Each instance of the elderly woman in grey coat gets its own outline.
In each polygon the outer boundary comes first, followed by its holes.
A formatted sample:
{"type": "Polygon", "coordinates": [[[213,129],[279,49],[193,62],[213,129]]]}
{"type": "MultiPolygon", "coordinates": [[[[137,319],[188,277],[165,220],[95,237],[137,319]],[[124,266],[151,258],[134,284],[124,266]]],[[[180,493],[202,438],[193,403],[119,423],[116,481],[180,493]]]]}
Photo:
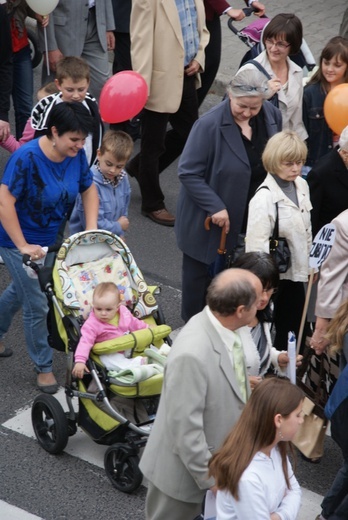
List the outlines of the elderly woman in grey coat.
{"type": "Polygon", "coordinates": [[[281,115],[279,110],[266,100],[273,94],[264,75],[257,70],[247,70],[238,72],[228,87],[228,95],[225,100],[202,116],[193,126],[179,163],[179,178],[182,185],[178,199],[175,229],[178,246],[183,251],[182,278],[182,317],[185,322],[204,308],[206,291],[211,279],[210,265],[214,262],[219,245],[222,226],[228,232],[226,245],[228,252],[232,253],[237,243],[238,234],[245,233],[248,203],[255,191],[267,176],[262,164],[261,157],[268,138],[281,130],[281,115]],[[205,231],[204,222],[209,215],[212,223],[210,231],[205,231]]]}

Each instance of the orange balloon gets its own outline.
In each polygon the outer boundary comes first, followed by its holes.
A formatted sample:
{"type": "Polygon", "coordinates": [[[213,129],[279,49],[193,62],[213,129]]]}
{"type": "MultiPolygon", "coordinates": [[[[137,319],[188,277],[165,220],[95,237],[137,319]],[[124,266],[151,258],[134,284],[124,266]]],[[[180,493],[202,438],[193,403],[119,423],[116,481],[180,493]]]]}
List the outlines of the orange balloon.
{"type": "Polygon", "coordinates": [[[325,119],[328,125],[335,134],[340,135],[342,131],[348,124],[348,83],[344,83],[336,86],[330,91],[326,97],[324,104],[324,113],[325,119]]]}

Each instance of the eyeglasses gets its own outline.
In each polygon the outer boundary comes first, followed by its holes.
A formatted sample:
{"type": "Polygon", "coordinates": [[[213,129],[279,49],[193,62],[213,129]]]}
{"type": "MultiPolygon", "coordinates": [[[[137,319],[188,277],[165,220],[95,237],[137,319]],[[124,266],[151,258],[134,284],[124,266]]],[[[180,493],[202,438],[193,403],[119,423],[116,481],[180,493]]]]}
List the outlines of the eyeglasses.
{"type": "Polygon", "coordinates": [[[278,49],[280,50],[284,50],[288,48],[292,44],[285,43],[287,42],[279,41],[275,42],[275,41],[268,39],[266,39],[265,42],[268,47],[270,47],[274,46],[278,49]]]}
{"type": "Polygon", "coordinates": [[[262,87],[256,86],[258,87],[247,85],[232,85],[231,84],[232,88],[237,88],[243,91],[247,92],[251,92],[255,91],[261,93],[266,93],[264,92],[268,91],[268,87],[262,87]]]}

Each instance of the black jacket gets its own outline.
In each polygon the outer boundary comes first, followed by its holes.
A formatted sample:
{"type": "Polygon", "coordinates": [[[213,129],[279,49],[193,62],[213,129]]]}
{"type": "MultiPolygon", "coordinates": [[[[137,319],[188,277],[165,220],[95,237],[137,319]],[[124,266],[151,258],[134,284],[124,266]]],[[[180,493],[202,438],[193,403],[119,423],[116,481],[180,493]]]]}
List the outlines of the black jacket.
{"type": "Polygon", "coordinates": [[[306,128],[309,137],[307,138],[308,154],[306,164],[309,166],[314,166],[320,158],[331,151],[333,147],[333,133],[326,123],[323,106],[326,97],[326,93],[323,89],[320,83],[308,84],[304,89],[303,100],[303,122],[306,128]]]}
{"type": "Polygon", "coordinates": [[[336,148],[321,158],[309,173],[306,179],[309,185],[310,191],[310,197],[313,208],[311,214],[313,236],[315,236],[322,226],[331,222],[335,217],[348,208],[348,172],[346,167],[336,148]]]}

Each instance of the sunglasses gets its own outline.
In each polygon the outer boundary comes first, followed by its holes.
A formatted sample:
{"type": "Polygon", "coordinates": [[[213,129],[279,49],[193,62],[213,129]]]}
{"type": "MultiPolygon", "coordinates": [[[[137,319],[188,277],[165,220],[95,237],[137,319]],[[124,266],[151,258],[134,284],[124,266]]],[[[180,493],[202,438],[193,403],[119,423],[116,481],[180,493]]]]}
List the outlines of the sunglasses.
{"type": "Polygon", "coordinates": [[[258,87],[247,85],[232,85],[232,88],[237,88],[241,90],[242,91],[248,92],[252,92],[255,91],[260,93],[264,93],[268,91],[268,87],[262,87],[256,86],[258,87]]]}

